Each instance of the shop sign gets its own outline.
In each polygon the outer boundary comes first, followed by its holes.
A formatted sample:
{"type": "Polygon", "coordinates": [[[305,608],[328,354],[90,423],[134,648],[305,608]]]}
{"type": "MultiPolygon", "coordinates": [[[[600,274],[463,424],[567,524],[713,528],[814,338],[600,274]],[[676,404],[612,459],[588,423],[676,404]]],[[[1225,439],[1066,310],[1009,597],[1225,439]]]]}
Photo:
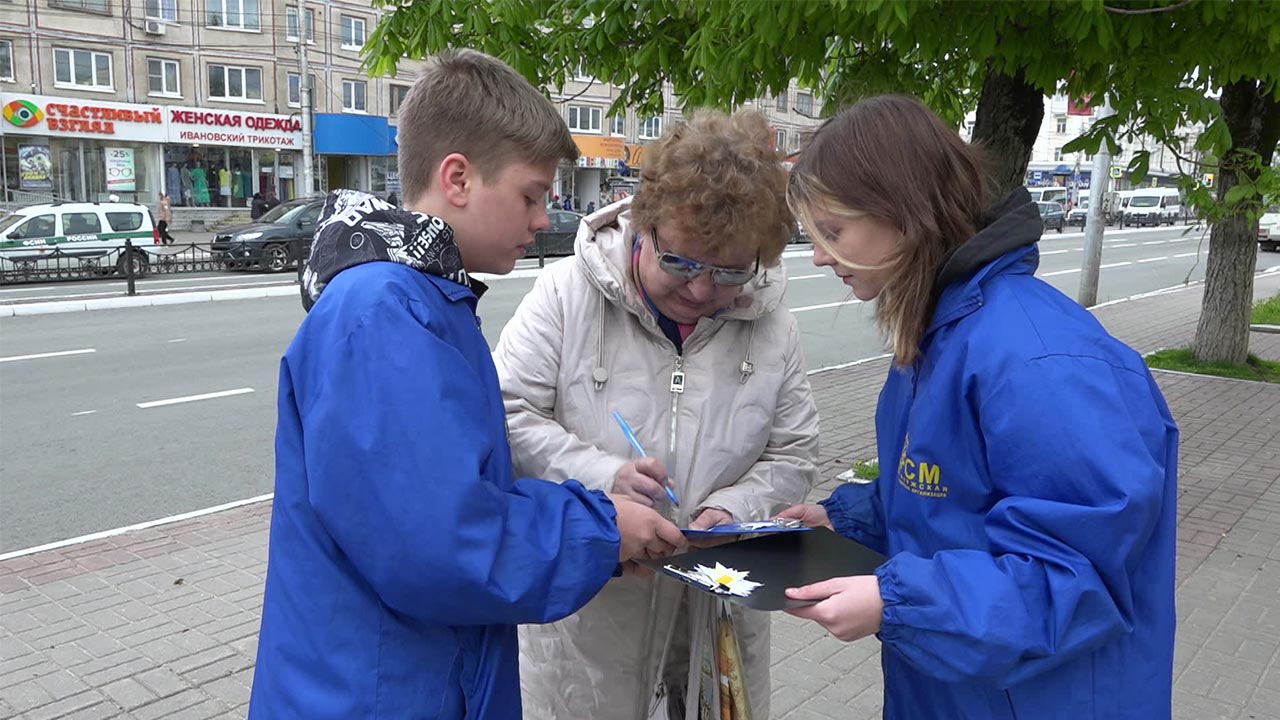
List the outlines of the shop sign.
{"type": "Polygon", "coordinates": [[[401,192],[401,187],[398,170],[387,170],[385,178],[385,189],[389,192],[401,192]]]}
{"type": "Polygon", "coordinates": [[[127,192],[132,192],[136,191],[135,178],[135,163],[134,150],[130,148],[123,148],[107,147],[104,152],[105,157],[106,183],[108,192],[118,191],[127,192]]]}
{"type": "Polygon", "coordinates": [[[25,190],[42,189],[52,189],[51,173],[52,169],[52,154],[48,145],[18,145],[19,171],[20,188],[25,190]]]}
{"type": "Polygon", "coordinates": [[[301,122],[298,117],[228,110],[181,107],[167,108],[168,131],[167,138],[170,143],[228,145],[264,148],[298,149],[302,147],[301,122]]]}
{"type": "Polygon", "coordinates": [[[643,160],[646,145],[631,145],[629,144],[624,146],[624,159],[627,165],[634,167],[643,167],[643,160]]]}
{"type": "Polygon", "coordinates": [[[105,138],[128,141],[160,142],[164,140],[165,121],[159,106],[127,104],[48,96],[0,93],[0,100],[6,133],[60,137],[105,138]]]}
{"type": "Polygon", "coordinates": [[[627,152],[624,139],[620,137],[588,135],[572,135],[580,153],[576,166],[584,168],[616,168],[627,152]]]}
{"type": "Polygon", "coordinates": [[[162,143],[228,145],[258,148],[301,149],[301,120],[295,116],[213,109],[115,103],[49,96],[0,93],[0,113],[5,134],[89,138],[162,143]]]}

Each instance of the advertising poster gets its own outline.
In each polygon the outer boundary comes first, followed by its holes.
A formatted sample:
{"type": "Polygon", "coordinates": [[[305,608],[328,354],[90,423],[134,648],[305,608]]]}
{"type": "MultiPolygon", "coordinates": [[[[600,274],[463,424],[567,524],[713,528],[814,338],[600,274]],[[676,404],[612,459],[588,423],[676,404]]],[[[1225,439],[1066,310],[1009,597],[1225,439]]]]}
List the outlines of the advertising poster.
{"type": "Polygon", "coordinates": [[[115,148],[109,147],[105,148],[106,182],[108,192],[132,192],[136,190],[134,154],[134,148],[115,148]]]}
{"type": "Polygon", "coordinates": [[[18,145],[20,188],[25,190],[38,189],[52,189],[52,154],[48,145],[18,145]]]}

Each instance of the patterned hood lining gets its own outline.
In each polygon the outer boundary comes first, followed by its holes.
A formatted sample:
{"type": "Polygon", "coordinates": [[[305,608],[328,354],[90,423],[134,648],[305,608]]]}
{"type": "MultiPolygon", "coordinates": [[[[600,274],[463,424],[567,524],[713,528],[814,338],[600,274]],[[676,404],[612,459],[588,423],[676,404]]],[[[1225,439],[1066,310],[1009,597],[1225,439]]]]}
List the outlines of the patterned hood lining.
{"type": "Polygon", "coordinates": [[[483,286],[472,281],[464,269],[461,256],[451,227],[438,217],[398,208],[370,194],[352,190],[336,190],[327,195],[302,277],[302,300],[304,308],[309,311],[328,284],[342,270],[368,262],[386,261],[404,264],[426,274],[442,277],[469,287],[479,296],[483,286]]]}

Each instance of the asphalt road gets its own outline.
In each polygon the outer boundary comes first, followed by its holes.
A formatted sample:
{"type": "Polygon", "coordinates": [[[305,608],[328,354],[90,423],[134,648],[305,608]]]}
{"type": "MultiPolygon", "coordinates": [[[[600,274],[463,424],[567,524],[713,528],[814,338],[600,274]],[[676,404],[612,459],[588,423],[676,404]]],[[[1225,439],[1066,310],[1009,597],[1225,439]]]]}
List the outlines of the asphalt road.
{"type": "MultiPolygon", "coordinates": [[[[0,553],[260,495],[271,491],[278,360],[304,315],[296,298],[290,297],[6,318],[0,320],[0,553]]],[[[879,355],[885,351],[871,320],[871,306],[857,302],[827,271],[814,268],[804,246],[794,246],[785,261],[790,279],[786,302],[799,319],[808,367],[817,368],[879,355]]],[[[1208,242],[1180,228],[1110,232],[1104,249],[1100,302],[1202,279],[1208,242]]],[[[1073,297],[1078,283],[1084,237],[1079,233],[1050,233],[1042,240],[1041,276],[1073,297]]],[[[534,280],[530,277],[494,281],[481,304],[484,331],[492,344],[534,280]]],[[[1259,271],[1280,264],[1280,254],[1261,254],[1259,271]]]]}

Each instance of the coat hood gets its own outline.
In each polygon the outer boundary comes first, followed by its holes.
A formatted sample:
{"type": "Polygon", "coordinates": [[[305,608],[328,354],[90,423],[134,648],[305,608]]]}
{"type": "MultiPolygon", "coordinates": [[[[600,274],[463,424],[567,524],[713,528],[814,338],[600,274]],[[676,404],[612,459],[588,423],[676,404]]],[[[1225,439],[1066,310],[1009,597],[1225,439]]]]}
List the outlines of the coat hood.
{"type": "MultiPolygon", "coordinates": [[[[632,277],[631,260],[633,231],[630,220],[631,197],[603,208],[584,218],[575,242],[576,256],[585,269],[592,284],[600,290],[610,302],[643,317],[650,313],[632,277]]],[[[764,267],[727,309],[718,314],[717,318],[740,320],[756,320],[778,308],[784,295],[786,280],[785,266],[780,262],[768,268],[764,267]]]]}
{"type": "Polygon", "coordinates": [[[470,279],[463,266],[460,252],[455,242],[452,228],[440,218],[418,212],[403,210],[369,194],[351,190],[335,190],[326,198],[301,280],[303,305],[308,312],[330,281],[343,270],[368,262],[387,261],[409,266],[425,274],[442,277],[473,289],[478,298],[485,286],[470,279]]]}

